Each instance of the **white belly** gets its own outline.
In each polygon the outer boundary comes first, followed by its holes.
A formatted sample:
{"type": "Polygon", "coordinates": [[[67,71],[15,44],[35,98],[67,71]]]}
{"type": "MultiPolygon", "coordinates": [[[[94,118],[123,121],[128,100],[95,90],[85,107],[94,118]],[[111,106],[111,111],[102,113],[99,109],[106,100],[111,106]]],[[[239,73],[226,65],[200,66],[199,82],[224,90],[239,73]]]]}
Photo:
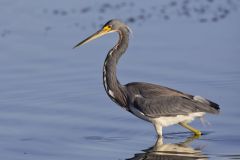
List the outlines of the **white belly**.
{"type": "Polygon", "coordinates": [[[187,115],[168,116],[164,116],[155,118],[148,117],[146,116],[141,112],[137,109],[133,107],[130,107],[130,109],[135,116],[144,120],[152,123],[157,125],[165,127],[168,126],[180,123],[181,122],[186,122],[188,123],[195,119],[196,117],[198,118],[202,117],[205,113],[203,112],[199,112],[191,113],[187,115]]]}
{"type": "Polygon", "coordinates": [[[171,116],[167,117],[163,117],[155,118],[152,119],[152,123],[165,127],[168,126],[180,123],[180,122],[184,122],[188,123],[192,121],[197,117],[198,118],[202,117],[205,113],[203,112],[194,112],[196,113],[191,113],[187,115],[180,115],[169,117],[171,116]]]}

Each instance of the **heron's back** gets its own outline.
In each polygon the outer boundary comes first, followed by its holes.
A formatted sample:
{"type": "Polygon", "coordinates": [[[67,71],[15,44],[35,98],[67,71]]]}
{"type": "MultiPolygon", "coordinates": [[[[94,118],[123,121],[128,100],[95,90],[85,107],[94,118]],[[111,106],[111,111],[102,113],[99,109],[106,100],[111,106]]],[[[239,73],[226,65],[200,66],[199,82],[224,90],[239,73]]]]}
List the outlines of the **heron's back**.
{"type": "Polygon", "coordinates": [[[172,89],[162,86],[154,84],[147,83],[141,82],[133,82],[125,85],[128,92],[128,96],[130,101],[130,105],[134,106],[135,108],[139,110],[144,114],[151,117],[167,116],[186,115],[191,113],[202,112],[214,114],[218,114],[220,109],[218,104],[215,103],[200,96],[194,96],[172,89]]]}

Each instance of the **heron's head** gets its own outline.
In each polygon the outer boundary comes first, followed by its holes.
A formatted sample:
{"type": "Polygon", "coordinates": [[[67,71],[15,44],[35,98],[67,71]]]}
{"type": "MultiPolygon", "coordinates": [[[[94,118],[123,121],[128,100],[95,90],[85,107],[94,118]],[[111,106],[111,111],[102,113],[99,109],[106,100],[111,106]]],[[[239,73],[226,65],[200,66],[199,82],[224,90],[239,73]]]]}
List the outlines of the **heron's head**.
{"type": "Polygon", "coordinates": [[[123,31],[128,33],[130,30],[128,26],[119,20],[114,19],[109,21],[101,28],[101,29],[92,35],[87,38],[76,45],[73,47],[75,48],[89,42],[93,40],[109,33],[123,31]]]}

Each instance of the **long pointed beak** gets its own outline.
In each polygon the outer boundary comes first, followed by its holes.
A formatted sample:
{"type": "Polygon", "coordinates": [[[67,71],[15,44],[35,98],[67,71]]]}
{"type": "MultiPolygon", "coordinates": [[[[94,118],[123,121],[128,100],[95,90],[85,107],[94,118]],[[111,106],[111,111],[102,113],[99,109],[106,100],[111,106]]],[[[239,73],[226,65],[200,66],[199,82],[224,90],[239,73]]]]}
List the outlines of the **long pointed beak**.
{"type": "Polygon", "coordinates": [[[101,29],[103,30],[100,30],[95,33],[84,40],[79,43],[72,48],[74,48],[78,47],[93,40],[102,36],[110,32],[106,30],[101,29]]]}

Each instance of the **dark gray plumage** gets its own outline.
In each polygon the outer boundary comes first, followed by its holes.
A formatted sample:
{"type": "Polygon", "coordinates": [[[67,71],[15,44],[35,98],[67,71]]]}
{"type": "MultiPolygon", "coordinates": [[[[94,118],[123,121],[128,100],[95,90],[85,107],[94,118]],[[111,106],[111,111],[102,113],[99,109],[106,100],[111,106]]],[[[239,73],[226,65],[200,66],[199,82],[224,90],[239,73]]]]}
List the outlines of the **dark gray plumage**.
{"type": "Polygon", "coordinates": [[[207,101],[202,102],[197,100],[193,100],[194,96],[187,94],[165,87],[153,84],[138,82],[133,82],[135,83],[130,83],[126,85],[127,90],[130,97],[135,97],[131,99],[131,103],[139,110],[147,116],[155,118],[161,116],[167,116],[188,115],[189,113],[198,112],[205,112],[215,114],[219,113],[219,108],[217,104],[208,100],[204,99],[207,101]],[[133,96],[136,95],[141,95],[136,97],[133,96]]]}
{"type": "Polygon", "coordinates": [[[122,55],[126,50],[128,46],[129,36],[130,31],[129,27],[122,22],[118,20],[111,20],[105,24],[102,29],[97,32],[76,45],[74,48],[88,42],[101,36],[109,33],[116,32],[119,34],[119,39],[117,43],[109,52],[104,62],[103,71],[103,79],[104,87],[107,93],[112,100],[128,111],[140,118],[153,123],[156,130],[159,136],[162,136],[162,127],[174,124],[179,124],[193,132],[200,136],[201,132],[191,127],[187,123],[191,121],[197,117],[202,117],[206,113],[216,114],[219,113],[219,108],[218,104],[199,96],[194,96],[172,89],[158,85],[146,83],[139,82],[135,82],[124,85],[121,85],[117,79],[116,72],[116,66],[119,60],[122,55]]]}

